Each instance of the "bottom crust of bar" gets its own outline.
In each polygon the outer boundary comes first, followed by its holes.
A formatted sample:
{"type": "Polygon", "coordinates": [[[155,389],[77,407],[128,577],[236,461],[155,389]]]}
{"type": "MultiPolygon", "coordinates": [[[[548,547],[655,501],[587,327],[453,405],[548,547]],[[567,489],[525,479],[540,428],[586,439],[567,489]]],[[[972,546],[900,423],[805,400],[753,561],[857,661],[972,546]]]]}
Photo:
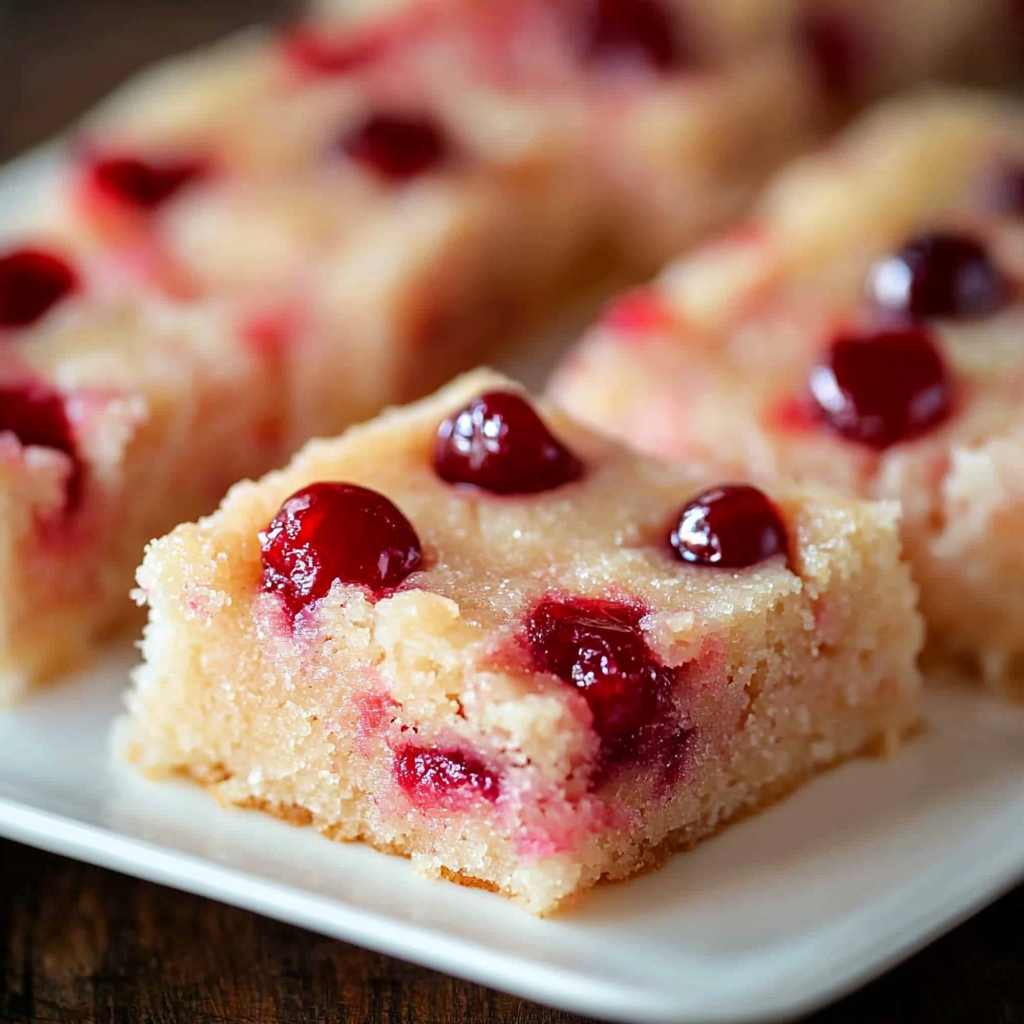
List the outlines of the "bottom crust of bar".
{"type": "MultiPolygon", "coordinates": [[[[639,855],[629,867],[620,874],[602,876],[596,884],[601,885],[623,882],[640,875],[659,870],[676,854],[687,852],[734,824],[755,816],[785,799],[809,781],[859,757],[887,758],[893,756],[903,743],[924,731],[926,725],[919,720],[906,728],[901,736],[886,734],[873,737],[854,753],[840,753],[831,761],[801,768],[788,776],[768,783],[750,800],[734,809],[727,816],[713,820],[698,819],[674,831],[655,845],[641,846],[639,855]]],[[[315,824],[314,815],[307,809],[295,804],[282,804],[254,797],[233,801],[229,805],[267,814],[297,828],[313,826],[328,839],[339,842],[362,842],[382,853],[409,858],[411,854],[409,847],[377,840],[371,835],[345,836],[340,823],[315,824]]],[[[517,902],[515,893],[487,880],[442,866],[437,877],[464,887],[495,893],[517,902]]],[[[181,769],[176,774],[203,787],[222,803],[216,786],[230,776],[225,774],[215,778],[181,769]]],[[[547,917],[569,911],[592,887],[587,885],[567,895],[554,906],[536,916],[547,917]]]]}

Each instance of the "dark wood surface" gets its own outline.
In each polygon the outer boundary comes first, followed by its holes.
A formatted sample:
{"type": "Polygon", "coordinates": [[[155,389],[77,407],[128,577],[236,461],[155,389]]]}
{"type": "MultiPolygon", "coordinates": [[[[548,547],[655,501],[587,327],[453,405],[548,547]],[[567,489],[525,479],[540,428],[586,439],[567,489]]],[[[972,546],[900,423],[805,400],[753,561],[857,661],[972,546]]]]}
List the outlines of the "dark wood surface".
{"type": "MultiPolygon", "coordinates": [[[[580,1019],[244,912],[0,840],[0,1021],[75,1024],[319,1024],[329,1022],[384,1024],[456,1024],[490,1021],[511,1024],[583,1024],[580,1019]]],[[[133,70],[158,57],[184,49],[255,20],[287,17],[297,5],[279,0],[0,0],[0,160],[52,135],[133,70]]],[[[915,1022],[919,1024],[1024,1024],[1024,891],[1022,887],[882,979],[813,1018],[816,1024],[915,1022]]]]}
{"type": "MultiPolygon", "coordinates": [[[[241,911],[0,840],[0,1020],[14,1024],[55,1021],[64,1024],[337,1024],[584,1024],[583,1018],[552,1010],[241,911]]],[[[1024,1024],[1024,892],[1021,888],[880,980],[813,1018],[814,1024],[1024,1024]]]]}

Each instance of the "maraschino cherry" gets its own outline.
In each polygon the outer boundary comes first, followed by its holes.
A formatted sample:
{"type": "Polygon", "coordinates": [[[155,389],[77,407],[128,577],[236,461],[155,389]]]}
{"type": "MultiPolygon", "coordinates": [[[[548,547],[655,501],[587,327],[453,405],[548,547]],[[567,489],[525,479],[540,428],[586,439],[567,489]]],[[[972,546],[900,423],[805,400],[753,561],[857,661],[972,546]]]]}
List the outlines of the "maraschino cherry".
{"type": "Polygon", "coordinates": [[[77,290],[79,283],[77,273],[66,260],[52,253],[39,249],[24,247],[0,255],[0,329],[28,327],[40,320],[56,304],[77,290]]]}
{"type": "Polygon", "coordinates": [[[445,132],[435,120],[425,115],[375,113],[344,134],[339,145],[347,156],[386,181],[394,183],[406,182],[436,168],[451,155],[451,147],[445,132]]]}
{"type": "Polygon", "coordinates": [[[873,448],[882,449],[925,433],[945,420],[952,409],[951,387],[945,364],[928,329],[918,324],[843,333],[835,337],[819,362],[811,371],[809,382],[812,401],[823,421],[842,436],[873,448]]]}
{"type": "Polygon", "coordinates": [[[869,275],[868,291],[875,304],[884,311],[912,318],[978,318],[997,312],[1008,301],[1009,291],[1008,283],[981,242],[967,234],[929,233],[914,238],[898,252],[877,262],[869,275]]]}
{"type": "Polygon", "coordinates": [[[554,675],[580,689],[592,712],[595,731],[606,741],[635,731],[655,718],[672,683],[671,673],[656,659],[645,641],[640,624],[644,612],[639,607],[607,600],[579,598],[561,600],[549,596],[533,609],[526,622],[526,641],[535,669],[554,675]]]}
{"type": "Polygon", "coordinates": [[[778,555],[789,557],[788,531],[778,511],[768,497],[757,488],[744,484],[731,484],[710,489],[696,496],[684,506],[670,532],[669,544],[679,559],[690,564],[732,569],[742,569],[758,564],[778,555]]]}
{"type": "Polygon", "coordinates": [[[309,485],[287,498],[262,539],[263,590],[280,594],[293,615],[314,601],[325,596],[335,582],[363,587],[380,597],[401,584],[422,562],[422,547],[414,529],[402,512],[386,497],[374,491],[349,483],[322,482],[309,485]]]}
{"type": "Polygon", "coordinates": [[[492,391],[481,395],[440,424],[435,444],[434,465],[438,476],[450,483],[471,485],[482,490],[501,495],[534,494],[556,488],[579,478],[583,470],[581,463],[553,434],[526,399],[511,391],[492,391]]]}

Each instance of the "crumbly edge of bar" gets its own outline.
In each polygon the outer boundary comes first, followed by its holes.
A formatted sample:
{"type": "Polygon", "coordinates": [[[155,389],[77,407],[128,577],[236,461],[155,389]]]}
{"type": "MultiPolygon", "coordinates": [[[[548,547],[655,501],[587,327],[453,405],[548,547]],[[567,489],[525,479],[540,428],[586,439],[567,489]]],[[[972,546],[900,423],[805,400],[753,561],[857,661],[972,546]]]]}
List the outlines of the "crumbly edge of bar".
{"type": "MultiPolygon", "coordinates": [[[[629,881],[637,876],[659,870],[677,854],[688,852],[704,842],[717,836],[731,826],[754,817],[790,796],[810,781],[833,770],[854,759],[866,757],[885,759],[895,755],[904,742],[924,731],[925,724],[919,719],[898,735],[884,734],[873,737],[858,750],[837,756],[829,762],[811,766],[803,765],[788,777],[775,780],[762,788],[754,799],[737,808],[729,815],[710,824],[703,818],[676,830],[659,843],[641,847],[639,857],[627,873],[616,877],[603,876],[593,885],[574,891],[536,916],[546,918],[570,911],[595,887],[629,881]]],[[[216,790],[217,782],[184,768],[176,771],[176,776],[200,785],[223,805],[264,813],[299,829],[312,825],[329,841],[363,843],[383,854],[411,859],[411,852],[402,845],[378,841],[371,835],[344,837],[332,833],[333,825],[316,825],[312,813],[305,808],[294,804],[287,805],[252,797],[224,804],[216,790]]],[[[439,872],[440,879],[465,887],[494,893],[521,905],[514,892],[490,881],[442,867],[439,872]]]]}

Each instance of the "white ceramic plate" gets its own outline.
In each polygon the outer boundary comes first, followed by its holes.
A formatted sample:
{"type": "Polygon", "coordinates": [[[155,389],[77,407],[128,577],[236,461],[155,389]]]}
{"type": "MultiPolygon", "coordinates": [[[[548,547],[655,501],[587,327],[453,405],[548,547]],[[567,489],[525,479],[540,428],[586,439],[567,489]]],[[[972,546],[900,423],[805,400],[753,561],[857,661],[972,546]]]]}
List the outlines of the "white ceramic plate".
{"type": "MultiPolygon", "coordinates": [[[[108,734],[134,653],[122,648],[95,670],[0,718],[0,835],[236,905],[569,1010],[628,1022],[772,1021],[807,1012],[876,975],[996,897],[1024,875],[1024,709],[1003,707],[956,686],[937,686],[928,700],[929,730],[892,762],[860,761],[824,776],[769,812],[743,823],[658,871],[625,884],[599,888],[571,915],[539,922],[491,894],[418,878],[407,863],[360,846],[342,846],[251,812],[220,810],[203,792],[183,785],[146,783],[110,758],[108,734]]],[[[50,155],[21,162],[0,179],[0,226],[26,205],[53,161],[50,155]]]]}

